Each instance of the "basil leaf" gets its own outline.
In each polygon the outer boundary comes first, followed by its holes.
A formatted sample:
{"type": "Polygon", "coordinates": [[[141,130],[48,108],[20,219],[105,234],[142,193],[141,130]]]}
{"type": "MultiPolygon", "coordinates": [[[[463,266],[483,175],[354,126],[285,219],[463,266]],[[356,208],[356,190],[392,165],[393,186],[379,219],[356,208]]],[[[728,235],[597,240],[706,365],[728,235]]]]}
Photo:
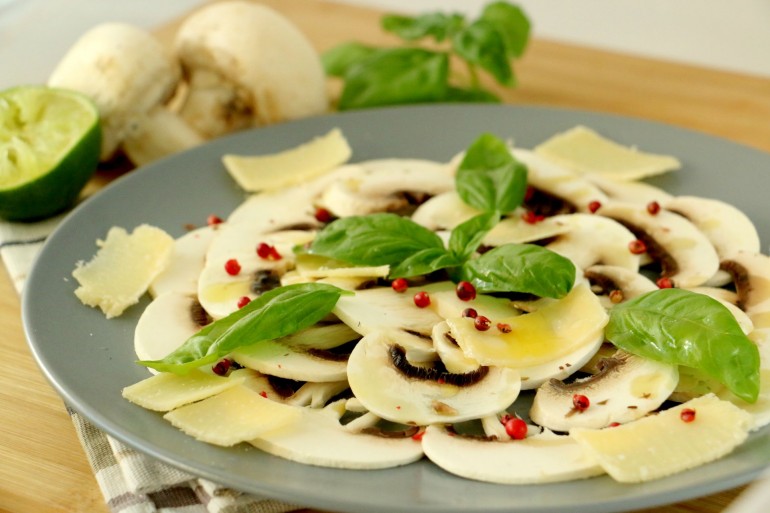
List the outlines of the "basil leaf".
{"type": "Polygon", "coordinates": [[[453,48],[458,55],[466,61],[472,64],[477,65],[491,74],[498,83],[507,86],[516,85],[513,72],[502,35],[497,30],[494,24],[483,19],[479,19],[454,35],[452,39],[453,48]]]}
{"type": "Polygon", "coordinates": [[[355,216],[339,219],[331,223],[319,232],[307,252],[333,258],[357,265],[396,265],[423,249],[437,249],[444,250],[443,242],[438,235],[409,219],[390,213],[382,213],[363,216],[355,216]]]}
{"type": "Polygon", "coordinates": [[[482,134],[468,149],[457,171],[455,184],[458,194],[465,203],[473,207],[486,212],[498,211],[502,214],[510,213],[523,202],[526,190],[527,170],[525,166],[515,160],[508,147],[502,140],[491,134],[482,134]]]}
{"type": "Polygon", "coordinates": [[[577,269],[570,260],[540,246],[525,244],[507,244],[493,249],[474,259],[469,260],[461,267],[460,278],[471,282],[479,293],[504,292],[517,292],[534,294],[541,297],[562,298],[573,288],[577,269]]]}
{"type": "Polygon", "coordinates": [[[446,95],[448,79],[449,59],[447,54],[418,48],[395,48],[391,49],[378,49],[365,59],[350,67],[344,77],[346,81],[337,107],[342,110],[399,104],[404,104],[441,101],[446,95]]]}
{"type": "Polygon", "coordinates": [[[500,221],[500,214],[497,212],[490,212],[475,216],[455,227],[451,232],[448,245],[451,252],[462,262],[471,257],[478,248],[485,235],[500,221]]]}
{"type": "Polygon", "coordinates": [[[391,270],[389,276],[390,278],[409,277],[424,275],[445,268],[459,266],[462,262],[457,256],[443,248],[429,248],[421,250],[395,265],[391,270]]]}
{"type": "Polygon", "coordinates": [[[482,19],[492,24],[501,36],[505,46],[508,57],[519,57],[523,54],[527,44],[530,32],[531,25],[529,19],[520,7],[503,1],[489,3],[484,9],[481,16],[482,19]]]}
{"type": "Polygon", "coordinates": [[[312,283],[303,283],[277,288],[263,294],[240,309],[225,317],[210,324],[188,339],[183,345],[161,360],[141,361],[137,363],[160,371],[184,374],[195,368],[215,362],[238,348],[289,335],[319,322],[331,311],[344,291],[328,284],[312,283]]]}
{"type": "Polygon", "coordinates": [[[637,355],[672,364],[692,367],[721,382],[738,397],[750,403],[756,402],[759,392],[759,353],[755,344],[744,334],[731,312],[714,299],[704,295],[680,289],[671,288],[656,290],[614,306],[610,313],[610,319],[605,331],[606,338],[620,348],[637,355]]]}
{"type": "Polygon", "coordinates": [[[381,21],[381,25],[384,30],[393,33],[407,41],[414,41],[429,36],[433,37],[437,42],[441,42],[459,29],[464,24],[464,16],[457,14],[447,14],[439,12],[427,13],[413,17],[398,15],[384,15],[381,21]]]}
{"type": "Polygon", "coordinates": [[[325,71],[328,75],[336,77],[343,77],[351,67],[361,62],[373,54],[378,49],[356,42],[348,42],[337,46],[323,53],[321,57],[325,71]]]}

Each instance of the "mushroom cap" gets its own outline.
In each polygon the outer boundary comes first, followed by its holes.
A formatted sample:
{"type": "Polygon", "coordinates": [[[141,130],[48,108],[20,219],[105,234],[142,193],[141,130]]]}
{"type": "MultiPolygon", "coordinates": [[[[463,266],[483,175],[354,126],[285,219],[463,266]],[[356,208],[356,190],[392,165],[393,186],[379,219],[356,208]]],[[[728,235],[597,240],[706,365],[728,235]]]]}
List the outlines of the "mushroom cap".
{"type": "Polygon", "coordinates": [[[182,25],[176,35],[175,49],[184,69],[188,71],[200,69],[215,73],[244,93],[243,98],[261,125],[322,113],[328,108],[325,75],[319,56],[304,34],[284,16],[265,6],[245,1],[214,2],[192,14],[182,25]]]}
{"type": "Polygon", "coordinates": [[[538,388],[529,416],[535,423],[553,430],[567,432],[576,427],[599,428],[607,427],[612,422],[625,423],[642,417],[659,407],[672,393],[678,382],[678,367],[644,358],[619,351],[613,358],[606,360],[603,369],[597,374],[585,379],[566,384],[556,380],[552,380],[538,388]],[[573,407],[573,394],[582,394],[589,398],[591,406],[580,412],[573,407]]]}
{"type": "Polygon", "coordinates": [[[603,264],[616,266],[638,272],[641,257],[628,251],[628,245],[636,239],[635,235],[624,226],[616,221],[606,217],[589,214],[577,213],[568,215],[559,216],[561,224],[569,228],[568,232],[557,235],[553,241],[547,244],[546,248],[569,259],[581,270],[596,264],[603,264]]]}
{"type": "Polygon", "coordinates": [[[427,457],[437,465],[450,473],[474,480],[506,484],[522,484],[555,482],[586,478],[603,474],[603,470],[576,441],[567,436],[559,436],[547,430],[523,440],[493,441],[455,435],[439,424],[428,426],[422,440],[422,445],[427,457]]]}
{"type": "Polygon", "coordinates": [[[159,41],[145,30],[126,23],[104,23],[94,27],[82,35],[68,51],[57,65],[48,80],[50,86],[76,90],[89,96],[99,109],[103,134],[101,160],[106,160],[113,156],[131,124],[135,114],[141,115],[170,98],[175,90],[181,75],[179,64],[169,56],[159,41]]]}
{"type": "Polygon", "coordinates": [[[546,192],[567,202],[579,211],[586,211],[593,200],[603,202],[607,200],[607,196],[603,191],[580,174],[556,163],[548,160],[531,150],[517,148],[512,151],[515,158],[527,166],[528,172],[528,183],[535,188],[546,192]]]}
{"type": "Polygon", "coordinates": [[[520,389],[520,378],[517,370],[501,367],[487,367],[467,382],[463,380],[452,382],[448,379],[433,379],[427,376],[412,376],[401,371],[393,357],[393,350],[399,343],[389,332],[377,331],[363,337],[352,352],[348,361],[348,381],[355,396],[368,410],[384,419],[405,424],[424,425],[440,422],[459,422],[494,414],[507,408],[518,396],[520,389]]]}
{"type": "Polygon", "coordinates": [[[713,245],[703,232],[685,217],[664,209],[653,215],[648,212],[645,207],[641,205],[617,201],[610,201],[600,207],[597,213],[611,218],[624,224],[640,238],[644,237],[650,257],[662,259],[663,275],[670,277],[675,286],[686,288],[699,286],[705,283],[719,270],[719,258],[713,245]],[[650,253],[653,249],[653,243],[662,251],[661,255],[654,256],[650,253]]]}
{"type": "Polygon", "coordinates": [[[407,464],[420,459],[423,455],[422,445],[409,437],[401,438],[388,438],[375,435],[351,432],[340,423],[340,418],[344,412],[344,401],[339,401],[324,408],[298,408],[300,415],[295,421],[271,432],[262,434],[249,443],[268,453],[302,463],[326,467],[353,469],[372,469],[393,467],[407,464]]]}

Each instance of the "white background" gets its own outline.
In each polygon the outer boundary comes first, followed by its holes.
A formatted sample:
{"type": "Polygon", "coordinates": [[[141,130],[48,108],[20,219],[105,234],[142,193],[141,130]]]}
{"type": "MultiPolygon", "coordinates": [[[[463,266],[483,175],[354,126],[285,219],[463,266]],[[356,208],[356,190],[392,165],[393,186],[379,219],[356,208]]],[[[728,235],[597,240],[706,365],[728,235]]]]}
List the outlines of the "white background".
{"type": "MultiPolygon", "coordinates": [[[[518,0],[532,20],[535,36],[714,68],[770,77],[770,0],[518,0]]],[[[150,28],[202,4],[202,0],[0,0],[0,88],[27,83],[43,83],[54,65],[76,38],[94,24],[104,21],[124,21],[150,28]]],[[[456,11],[471,14],[477,13],[486,2],[482,0],[336,0],[352,4],[372,6],[391,11],[414,12],[434,10],[456,11]]]]}

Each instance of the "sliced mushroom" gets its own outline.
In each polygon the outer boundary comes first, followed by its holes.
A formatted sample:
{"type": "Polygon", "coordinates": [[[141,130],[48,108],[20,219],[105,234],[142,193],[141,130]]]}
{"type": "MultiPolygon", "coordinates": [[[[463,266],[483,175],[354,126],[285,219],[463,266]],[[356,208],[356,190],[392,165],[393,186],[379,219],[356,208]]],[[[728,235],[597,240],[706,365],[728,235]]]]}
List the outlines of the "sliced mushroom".
{"type": "Polygon", "coordinates": [[[250,441],[252,445],[270,454],[305,464],[327,467],[351,469],[376,469],[400,466],[419,460],[423,455],[421,444],[410,437],[386,437],[375,434],[357,433],[347,429],[340,423],[340,419],[345,412],[345,400],[340,400],[322,409],[308,408],[299,408],[300,416],[296,421],[286,424],[280,429],[265,433],[250,441]]]}
{"type": "Polygon", "coordinates": [[[755,328],[762,329],[770,327],[770,257],[764,254],[739,251],[721,263],[721,268],[731,274],[737,293],[737,305],[747,313],[755,328]]]}
{"type": "Polygon", "coordinates": [[[678,375],[677,367],[619,351],[614,357],[603,361],[598,374],[567,384],[554,379],[538,388],[529,416],[535,423],[556,431],[567,432],[576,427],[591,428],[604,428],[615,422],[623,424],[642,417],[658,408],[670,395],[677,385],[678,375]],[[585,408],[577,407],[574,400],[575,395],[585,396],[589,402],[585,408]]]}
{"type": "Polygon", "coordinates": [[[545,247],[571,260],[581,270],[596,264],[602,264],[620,267],[634,271],[638,271],[640,263],[640,258],[638,254],[634,254],[628,250],[629,244],[636,239],[635,235],[620,223],[606,217],[589,214],[574,214],[561,217],[561,221],[570,228],[567,232],[557,236],[553,241],[548,243],[545,247]]]}
{"type": "Polygon", "coordinates": [[[314,231],[323,226],[316,220],[312,207],[313,195],[304,187],[295,187],[275,192],[258,194],[251,196],[231,213],[226,222],[220,225],[207,253],[207,259],[220,258],[230,258],[235,252],[254,252],[259,243],[264,241],[265,234],[283,231],[307,231],[306,242],[313,239],[314,231]]]}
{"type": "MultiPolygon", "coordinates": [[[[760,241],[756,228],[752,222],[744,213],[734,206],[719,200],[688,196],[677,196],[661,204],[665,209],[678,213],[689,220],[704,233],[714,246],[720,261],[729,259],[731,255],[740,251],[751,253],[760,253],[760,241]]],[[[730,276],[725,272],[721,270],[708,282],[713,285],[720,286],[730,282],[730,276]]]]}
{"type": "Polygon", "coordinates": [[[288,404],[296,406],[305,406],[313,408],[321,408],[328,404],[331,399],[349,388],[347,380],[332,382],[310,382],[304,383],[294,394],[283,400],[288,404]]]}
{"type": "Polygon", "coordinates": [[[425,425],[437,422],[458,422],[496,413],[508,407],[518,397],[520,384],[519,374],[516,370],[500,367],[480,367],[475,371],[464,374],[450,373],[441,367],[417,365],[407,360],[405,350],[385,332],[374,332],[364,337],[352,352],[348,366],[348,380],[355,397],[370,411],[387,420],[406,424],[425,425]]]}
{"type": "Polygon", "coordinates": [[[402,211],[410,206],[415,207],[428,197],[454,190],[454,178],[447,170],[445,165],[433,161],[410,159],[385,159],[368,161],[358,164],[359,173],[331,181],[317,200],[318,205],[328,210],[337,217],[345,217],[387,211],[402,211]]]}
{"type": "Polygon", "coordinates": [[[211,320],[198,302],[195,297],[184,293],[170,291],[157,296],[144,310],[137,323],[134,334],[134,350],[139,360],[155,360],[162,359],[182,345],[185,341],[196,333],[211,320]]]}
{"type": "Polygon", "coordinates": [[[206,253],[215,233],[215,228],[211,226],[206,226],[191,231],[176,239],[169,264],[151,283],[149,291],[155,297],[165,292],[174,291],[192,295],[197,294],[198,286],[198,278],[204,266],[206,253]]]}
{"type": "Polygon", "coordinates": [[[595,337],[592,344],[588,343],[581,345],[571,352],[551,361],[540,364],[519,369],[522,381],[521,390],[533,390],[539,387],[544,383],[552,379],[563,380],[574,374],[580,370],[591,360],[601,347],[603,342],[603,337],[595,337]]]}
{"type": "Polygon", "coordinates": [[[601,297],[605,307],[609,309],[617,302],[630,299],[658,289],[657,285],[649,279],[638,272],[621,267],[606,265],[594,265],[585,269],[584,276],[591,285],[592,291],[601,297]]]}
{"type": "MultiPolygon", "coordinates": [[[[238,349],[232,353],[231,357],[242,366],[253,369],[268,375],[291,380],[316,382],[321,389],[329,382],[345,382],[347,361],[354,342],[360,338],[358,334],[342,323],[315,325],[290,335],[277,339],[264,341],[238,349]]],[[[296,392],[288,402],[292,404],[302,403],[298,397],[308,396],[310,389],[300,393],[296,392]]],[[[313,405],[318,406],[318,398],[313,405]]],[[[342,390],[335,389],[336,393],[342,390]]]]}
{"type": "Polygon", "coordinates": [[[614,201],[602,205],[597,213],[619,221],[632,231],[645,245],[647,254],[661,265],[662,276],[670,278],[675,286],[685,288],[702,285],[715,274],[719,267],[719,259],[713,245],[697,227],[685,218],[672,212],[662,210],[652,215],[644,206],[614,201]]]}
{"type": "Polygon", "coordinates": [[[573,211],[587,211],[589,204],[594,201],[604,202],[608,197],[596,186],[579,174],[544,158],[532,151],[523,149],[513,149],[513,156],[528,167],[528,183],[536,189],[567,202],[573,211]]]}
{"type": "Polygon", "coordinates": [[[484,365],[501,365],[519,369],[536,366],[555,361],[587,345],[592,346],[603,337],[603,330],[608,320],[608,316],[598,299],[585,283],[578,283],[568,295],[561,299],[548,302],[534,312],[507,319],[495,320],[511,327],[505,334],[498,329],[480,331],[475,328],[473,319],[457,317],[447,319],[452,335],[467,356],[484,365]]]}
{"type": "Polygon", "coordinates": [[[542,241],[546,241],[569,232],[572,225],[564,219],[569,215],[558,215],[546,218],[540,221],[533,223],[526,222],[521,216],[513,215],[505,218],[489,231],[482,241],[484,245],[495,247],[511,243],[524,243],[542,241]]]}
{"type": "Polygon", "coordinates": [[[442,230],[450,230],[465,221],[480,213],[468,205],[460,198],[456,191],[453,190],[435,195],[422,204],[420,204],[410,218],[415,222],[433,231],[442,230]]]}
{"type": "Polygon", "coordinates": [[[476,371],[480,366],[476,360],[467,357],[451,335],[448,325],[444,320],[434,326],[432,333],[433,346],[437,353],[442,363],[448,372],[460,374],[461,373],[468,373],[476,371]]]}
{"type": "Polygon", "coordinates": [[[627,202],[643,205],[647,205],[653,202],[657,202],[662,205],[674,196],[661,189],[645,182],[633,181],[617,181],[598,174],[590,174],[585,177],[600,188],[611,200],[627,202]]]}
{"type": "Polygon", "coordinates": [[[338,301],[333,312],[340,320],[362,335],[366,335],[377,331],[400,332],[418,339],[422,339],[422,344],[430,345],[433,326],[444,319],[431,308],[419,308],[414,303],[413,296],[420,288],[409,288],[405,293],[397,293],[387,286],[369,289],[356,291],[354,295],[343,295],[338,301]]]}
{"type": "Polygon", "coordinates": [[[328,109],[328,101],[324,71],[318,54],[303,33],[285,17],[269,7],[245,1],[229,1],[215,3],[201,8],[186,19],[178,30],[174,44],[176,52],[189,82],[188,93],[180,113],[198,132],[209,138],[219,136],[246,127],[270,124],[320,114],[328,109]]]}
{"type": "Polygon", "coordinates": [[[523,440],[495,441],[481,438],[461,436],[456,434],[439,424],[428,426],[422,438],[422,445],[426,456],[434,463],[448,472],[465,478],[494,483],[507,484],[538,484],[587,478],[603,474],[603,469],[570,437],[557,435],[547,430],[523,440]]]}

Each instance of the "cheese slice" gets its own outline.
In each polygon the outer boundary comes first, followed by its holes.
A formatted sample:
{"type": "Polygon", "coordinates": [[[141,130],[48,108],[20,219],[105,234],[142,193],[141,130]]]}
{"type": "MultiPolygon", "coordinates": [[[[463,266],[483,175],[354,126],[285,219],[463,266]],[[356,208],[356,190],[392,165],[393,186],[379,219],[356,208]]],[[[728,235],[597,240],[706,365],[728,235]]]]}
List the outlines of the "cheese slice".
{"type": "Polygon", "coordinates": [[[568,131],[555,135],[536,147],[534,151],[544,158],[577,172],[587,174],[598,174],[606,178],[623,181],[633,181],[682,168],[680,161],[672,156],[643,152],[633,147],[625,146],[606,138],[585,126],[576,126],[568,131]]]}
{"type": "Polygon", "coordinates": [[[223,155],[223,162],[227,170],[241,188],[249,192],[266,191],[274,190],[307,182],[327,172],[348,161],[353,152],[341,131],[335,128],[326,134],[301,145],[275,154],[252,156],[229,154],[223,155]]]}
{"type": "Polygon", "coordinates": [[[232,372],[228,378],[195,370],[183,375],[179,375],[172,373],[160,373],[129,386],[123,389],[122,396],[131,402],[147,409],[166,412],[190,403],[202,400],[222,392],[229,388],[244,383],[250,370],[242,369],[232,372]]]}
{"type": "Polygon", "coordinates": [[[270,400],[252,388],[242,385],[237,385],[221,393],[195,403],[186,405],[165,414],[164,418],[177,428],[201,441],[222,446],[231,446],[244,441],[251,440],[263,434],[286,425],[298,419],[301,413],[300,408],[270,400]]]}
{"type": "Polygon", "coordinates": [[[713,394],[708,394],[655,415],[613,428],[597,429],[576,428],[570,431],[570,436],[583,446],[607,473],[619,482],[630,483],[644,482],[660,478],[713,461],[729,453],[746,439],[751,422],[751,415],[729,402],[719,399],[713,394]],[[689,423],[682,419],[682,412],[686,409],[694,410],[694,418],[689,423]]]}
{"type": "Polygon", "coordinates": [[[108,231],[106,239],[97,241],[98,250],[93,259],[86,263],[79,261],[72,275],[80,285],[75,291],[75,295],[86,305],[100,308],[108,318],[119,316],[129,307],[138,302],[139,298],[147,291],[151,283],[167,265],[173,249],[174,239],[160,228],[144,224],[139,226],[130,234],[122,227],[113,227],[108,231]]]}

